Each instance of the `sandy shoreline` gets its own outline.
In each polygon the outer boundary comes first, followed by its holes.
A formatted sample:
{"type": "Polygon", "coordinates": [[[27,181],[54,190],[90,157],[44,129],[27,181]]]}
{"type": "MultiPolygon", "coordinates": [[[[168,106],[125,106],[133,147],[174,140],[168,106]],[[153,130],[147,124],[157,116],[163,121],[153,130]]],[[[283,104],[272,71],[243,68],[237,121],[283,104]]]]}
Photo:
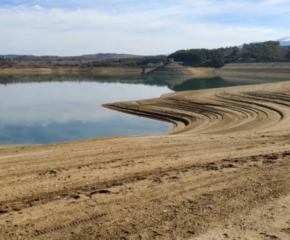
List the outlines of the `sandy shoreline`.
{"type": "MultiPolygon", "coordinates": [[[[0,74],[6,75],[19,74],[23,75],[24,74],[77,74],[84,73],[88,74],[109,75],[114,75],[131,74],[135,75],[137,74],[141,74],[142,70],[142,68],[135,68],[115,67],[94,67],[90,68],[0,68],[0,74]]],[[[148,68],[147,67],[146,72],[153,70],[153,68],[148,68]]]]}
{"type": "Polygon", "coordinates": [[[161,119],[174,123],[176,128],[166,134],[154,136],[118,137],[105,138],[41,145],[0,147],[0,239],[48,239],[211,239],[290,239],[289,225],[290,213],[289,201],[290,195],[290,154],[289,150],[290,142],[289,120],[290,116],[290,82],[279,83],[184,92],[166,94],[157,99],[109,104],[104,106],[121,111],[161,119]]]}
{"type": "MultiPolygon", "coordinates": [[[[93,68],[0,68],[0,75],[25,75],[29,74],[34,75],[34,74],[38,75],[43,74],[43,75],[54,74],[88,74],[105,76],[124,75],[140,75],[142,72],[142,68],[138,68],[112,67],[97,67],[93,68]]],[[[197,68],[189,67],[184,69],[188,70],[187,77],[199,78],[210,77],[216,76],[215,75],[216,68],[197,68]]],[[[146,73],[150,72],[156,68],[146,68],[145,71],[146,73]]],[[[174,76],[180,76],[178,73],[174,76]]]]}
{"type": "Polygon", "coordinates": [[[288,62],[282,62],[274,63],[276,62],[270,63],[237,63],[227,64],[223,67],[215,71],[215,74],[219,76],[226,77],[235,77],[235,76],[251,78],[262,78],[267,79],[271,78],[278,79],[290,79],[290,63],[288,62]]]}
{"type": "MultiPolygon", "coordinates": [[[[189,67],[182,67],[177,64],[173,65],[174,70],[169,67],[158,71],[159,68],[146,68],[145,70],[150,76],[157,72],[156,76],[160,78],[167,78],[171,77],[192,79],[199,78],[226,77],[225,78],[231,77],[265,79],[269,78],[282,79],[290,79],[290,62],[281,62],[273,63],[235,63],[227,64],[221,68],[189,67]]],[[[67,74],[87,74],[103,76],[130,75],[140,75],[142,71],[142,68],[124,67],[95,67],[87,68],[60,67],[56,68],[0,68],[0,74],[4,76],[7,75],[39,75],[60,74],[58,75],[67,74]]]]}

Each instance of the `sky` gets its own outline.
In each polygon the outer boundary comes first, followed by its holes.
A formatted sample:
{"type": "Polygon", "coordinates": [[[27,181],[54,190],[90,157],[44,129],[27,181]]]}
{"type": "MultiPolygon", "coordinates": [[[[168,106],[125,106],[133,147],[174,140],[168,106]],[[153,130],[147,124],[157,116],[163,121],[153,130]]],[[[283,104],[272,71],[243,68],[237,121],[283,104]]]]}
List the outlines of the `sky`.
{"type": "Polygon", "coordinates": [[[102,53],[122,53],[144,55],[169,54],[180,49],[203,48],[215,48],[240,45],[244,43],[273,40],[290,36],[290,0],[145,0],[28,0],[0,0],[0,54],[21,54],[44,55],[72,56],[76,55],[102,53]]]}

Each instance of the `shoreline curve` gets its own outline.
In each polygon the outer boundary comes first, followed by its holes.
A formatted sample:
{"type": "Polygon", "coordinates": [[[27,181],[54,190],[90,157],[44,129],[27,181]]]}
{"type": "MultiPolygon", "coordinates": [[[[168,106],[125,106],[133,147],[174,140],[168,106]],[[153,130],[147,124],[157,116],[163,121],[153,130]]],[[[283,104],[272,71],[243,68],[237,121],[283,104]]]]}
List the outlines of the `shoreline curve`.
{"type": "Polygon", "coordinates": [[[242,236],[248,239],[289,239],[290,199],[290,81],[275,83],[173,93],[166,94],[156,99],[107,104],[103,106],[120,111],[175,122],[176,126],[171,132],[157,135],[99,138],[41,145],[11,146],[0,147],[0,239],[22,239],[26,240],[51,239],[159,239],[163,240],[174,239],[200,240],[205,239],[238,239],[242,236]]]}

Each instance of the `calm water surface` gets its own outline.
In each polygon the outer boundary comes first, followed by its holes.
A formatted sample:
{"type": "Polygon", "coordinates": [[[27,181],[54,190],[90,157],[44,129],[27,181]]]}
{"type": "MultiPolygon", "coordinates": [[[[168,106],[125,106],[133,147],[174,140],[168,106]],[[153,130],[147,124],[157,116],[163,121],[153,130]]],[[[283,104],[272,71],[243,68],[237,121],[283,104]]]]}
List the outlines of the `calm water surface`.
{"type": "Polygon", "coordinates": [[[136,135],[143,134],[158,134],[170,130],[172,125],[167,123],[130,115],[111,110],[101,107],[104,103],[154,98],[170,92],[242,85],[252,83],[258,83],[269,82],[269,80],[262,80],[256,81],[218,78],[191,80],[176,78],[178,79],[143,79],[139,77],[112,77],[80,76],[8,76],[0,76],[0,145],[17,144],[25,144],[48,143],[106,136],[136,135]]]}

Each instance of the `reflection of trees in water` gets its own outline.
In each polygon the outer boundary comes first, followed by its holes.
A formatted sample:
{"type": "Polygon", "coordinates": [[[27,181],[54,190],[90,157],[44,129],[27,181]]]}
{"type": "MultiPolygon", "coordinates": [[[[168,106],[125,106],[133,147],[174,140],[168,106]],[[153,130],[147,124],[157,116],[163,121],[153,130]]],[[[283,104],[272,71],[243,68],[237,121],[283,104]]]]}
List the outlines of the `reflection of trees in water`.
{"type": "MultiPolygon", "coordinates": [[[[225,87],[243,85],[254,84],[266,82],[265,80],[259,80],[258,82],[252,79],[245,80],[239,79],[226,79],[219,77],[212,78],[194,79],[188,79],[189,76],[168,76],[156,77],[140,75],[126,75],[110,76],[106,76],[87,74],[44,74],[40,75],[34,74],[24,74],[22,75],[18,74],[16,75],[0,75],[0,84],[9,85],[7,84],[30,83],[53,82],[85,82],[108,83],[116,83],[138,85],[161,86],[166,86],[173,91],[183,91],[225,87]]],[[[268,78],[267,82],[271,82],[268,78]]]]}
{"type": "Polygon", "coordinates": [[[172,86],[171,90],[176,91],[196,90],[204,89],[217,88],[228,87],[230,86],[243,85],[237,82],[236,83],[232,82],[228,82],[223,79],[219,77],[215,77],[215,78],[194,79],[190,79],[186,81],[181,84],[179,84],[172,86]]]}
{"type": "Polygon", "coordinates": [[[16,75],[0,75],[0,84],[9,85],[7,84],[30,83],[53,82],[89,82],[108,83],[112,83],[135,84],[152,85],[163,86],[167,85],[161,82],[152,81],[148,78],[144,76],[138,75],[124,75],[110,76],[106,76],[87,74],[52,74],[42,75],[30,74],[32,75],[26,74],[22,75],[18,74],[16,75]]]}
{"type": "Polygon", "coordinates": [[[30,83],[53,82],[86,82],[109,83],[113,83],[130,84],[137,85],[142,84],[140,85],[163,86],[169,86],[165,79],[159,79],[153,78],[149,76],[143,75],[121,75],[107,76],[87,74],[44,74],[40,75],[32,74],[31,75],[27,74],[22,75],[18,74],[16,75],[0,75],[0,84],[9,85],[7,84],[30,83]]]}
{"type": "Polygon", "coordinates": [[[118,81],[121,80],[135,80],[144,79],[144,77],[137,75],[130,75],[104,76],[100,75],[84,74],[16,74],[14,75],[0,75],[0,83],[6,82],[9,83],[18,83],[33,82],[37,82],[66,81],[81,81],[79,82],[85,81],[106,80],[118,81]]]}
{"type": "Polygon", "coordinates": [[[218,88],[235,86],[248,85],[267,83],[275,82],[280,81],[286,81],[289,79],[281,79],[283,78],[275,79],[269,79],[257,78],[253,79],[249,78],[237,78],[239,77],[233,78],[216,77],[214,78],[194,79],[190,79],[186,81],[181,84],[177,84],[172,86],[169,86],[170,89],[177,92],[178,91],[199,90],[203,89],[218,88]]]}

